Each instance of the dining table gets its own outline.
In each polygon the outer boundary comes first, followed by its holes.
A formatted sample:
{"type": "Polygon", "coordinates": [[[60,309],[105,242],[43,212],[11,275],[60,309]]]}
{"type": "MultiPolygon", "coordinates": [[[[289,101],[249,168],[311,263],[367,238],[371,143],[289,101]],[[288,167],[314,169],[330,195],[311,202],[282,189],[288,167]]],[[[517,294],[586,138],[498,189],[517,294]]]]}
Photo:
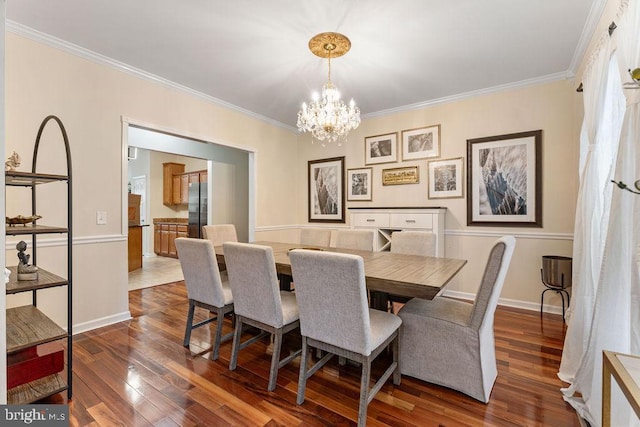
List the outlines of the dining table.
{"type": "MultiPolygon", "coordinates": [[[[428,299],[432,299],[441,292],[444,288],[466,264],[467,260],[450,258],[409,255],[382,251],[376,252],[344,249],[332,247],[314,247],[299,244],[268,241],[257,241],[251,243],[272,247],[277,271],[285,288],[290,284],[292,274],[289,252],[296,249],[308,249],[360,255],[363,259],[366,284],[368,290],[401,296],[428,299]]],[[[218,264],[224,267],[224,251],[223,246],[215,246],[215,250],[218,264]]]]}

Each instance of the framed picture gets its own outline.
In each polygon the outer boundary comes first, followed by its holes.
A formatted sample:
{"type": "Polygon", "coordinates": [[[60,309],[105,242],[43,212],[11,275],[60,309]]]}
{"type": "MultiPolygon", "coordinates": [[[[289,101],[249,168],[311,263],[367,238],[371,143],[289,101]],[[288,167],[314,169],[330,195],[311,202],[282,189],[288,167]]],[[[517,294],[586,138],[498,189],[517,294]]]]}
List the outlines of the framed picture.
{"type": "Polygon", "coordinates": [[[308,210],[309,215],[308,222],[328,222],[345,223],[344,190],[344,157],[339,157],[309,161],[308,162],[309,205],[308,210]]]}
{"type": "Polygon", "coordinates": [[[428,161],[428,199],[449,198],[459,198],[463,197],[463,187],[464,183],[463,170],[463,157],[458,158],[437,160],[428,161]]]}
{"type": "Polygon", "coordinates": [[[410,166],[412,167],[407,167],[387,169],[382,169],[382,184],[386,186],[387,185],[393,185],[412,184],[419,183],[419,177],[418,166],[410,166]]]}
{"type": "Polygon", "coordinates": [[[397,132],[389,134],[365,137],[365,165],[397,162],[397,132]]]}
{"type": "Polygon", "coordinates": [[[434,158],[440,156],[440,124],[414,129],[402,130],[402,160],[409,160],[427,158],[434,158]]]}
{"type": "Polygon", "coordinates": [[[467,140],[467,224],[513,227],[542,227],[542,189],[541,158],[542,130],[533,131],[467,140]]]}
{"type": "Polygon", "coordinates": [[[347,169],[347,201],[372,201],[372,168],[361,168],[357,169],[347,169]]]}

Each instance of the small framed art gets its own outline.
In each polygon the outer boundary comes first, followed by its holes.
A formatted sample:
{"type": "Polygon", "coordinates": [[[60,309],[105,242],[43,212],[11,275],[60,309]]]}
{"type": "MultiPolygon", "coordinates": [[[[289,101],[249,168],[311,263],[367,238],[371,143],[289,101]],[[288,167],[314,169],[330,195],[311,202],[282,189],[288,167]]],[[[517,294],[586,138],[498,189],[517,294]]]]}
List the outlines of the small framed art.
{"type": "Polygon", "coordinates": [[[427,158],[434,158],[440,156],[440,124],[430,126],[402,131],[402,160],[409,160],[427,158]]]}
{"type": "Polygon", "coordinates": [[[372,201],[372,168],[361,168],[357,169],[347,169],[347,201],[372,201]]]}
{"type": "Polygon", "coordinates": [[[397,132],[388,134],[366,137],[365,138],[365,164],[368,165],[372,164],[391,163],[397,161],[397,132]]]}
{"type": "Polygon", "coordinates": [[[418,166],[410,166],[412,167],[407,167],[387,169],[382,169],[382,184],[385,186],[389,185],[393,185],[412,184],[419,183],[419,177],[418,166]]]}
{"type": "Polygon", "coordinates": [[[345,157],[339,157],[308,161],[308,178],[309,202],[308,211],[309,215],[308,222],[330,222],[345,223],[344,188],[344,161],[345,157]]]}
{"type": "Polygon", "coordinates": [[[428,199],[451,198],[459,198],[463,197],[463,187],[464,183],[463,170],[463,157],[450,159],[434,160],[428,161],[428,199]]]}

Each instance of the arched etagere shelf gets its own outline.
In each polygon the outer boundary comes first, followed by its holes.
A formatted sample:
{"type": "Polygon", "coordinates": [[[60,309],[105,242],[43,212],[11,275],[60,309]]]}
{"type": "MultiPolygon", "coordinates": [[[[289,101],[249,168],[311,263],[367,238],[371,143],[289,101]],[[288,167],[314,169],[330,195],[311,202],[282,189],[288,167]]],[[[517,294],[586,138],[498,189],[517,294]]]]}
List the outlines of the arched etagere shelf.
{"type": "Polygon", "coordinates": [[[6,226],[6,236],[31,235],[32,264],[37,266],[38,237],[42,235],[66,234],[67,268],[67,278],[62,277],[38,267],[38,279],[17,281],[17,266],[9,267],[11,274],[6,287],[6,294],[32,293],[32,304],[7,309],[7,379],[8,383],[7,404],[29,404],[67,390],[67,400],[72,398],[72,276],[73,250],[72,219],[72,169],[70,148],[66,130],[61,120],[52,114],[43,120],[38,131],[34,148],[31,172],[5,171],[5,186],[10,187],[23,187],[31,190],[32,215],[37,215],[37,188],[42,185],[57,182],[67,182],[67,223],[59,226],[43,225],[34,220],[33,224],[6,226]],[[37,171],[38,153],[43,132],[49,122],[57,123],[63,138],[66,155],[66,175],[45,174],[37,171]],[[38,291],[55,287],[66,287],[67,305],[67,324],[65,330],[38,309],[38,291]],[[65,341],[66,355],[64,359],[64,347],[59,345],[61,341],[65,341]]]}

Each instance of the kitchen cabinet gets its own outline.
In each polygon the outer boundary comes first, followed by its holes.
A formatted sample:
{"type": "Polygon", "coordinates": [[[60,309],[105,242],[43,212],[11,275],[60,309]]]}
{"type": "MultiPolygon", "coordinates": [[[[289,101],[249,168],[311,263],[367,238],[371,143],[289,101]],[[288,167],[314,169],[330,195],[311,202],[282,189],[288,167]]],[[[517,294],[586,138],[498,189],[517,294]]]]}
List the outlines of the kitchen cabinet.
{"type": "Polygon", "coordinates": [[[180,194],[175,195],[174,188],[180,189],[179,179],[176,187],[175,183],[174,176],[183,174],[185,171],[185,165],[181,163],[168,162],[163,164],[163,204],[169,206],[174,206],[180,204],[175,202],[180,201],[180,194]]]}
{"type": "Polygon", "coordinates": [[[188,224],[185,222],[179,222],[175,219],[164,219],[160,220],[154,220],[154,251],[157,255],[177,258],[177,251],[175,245],[175,239],[179,237],[188,237],[188,224]]]}

